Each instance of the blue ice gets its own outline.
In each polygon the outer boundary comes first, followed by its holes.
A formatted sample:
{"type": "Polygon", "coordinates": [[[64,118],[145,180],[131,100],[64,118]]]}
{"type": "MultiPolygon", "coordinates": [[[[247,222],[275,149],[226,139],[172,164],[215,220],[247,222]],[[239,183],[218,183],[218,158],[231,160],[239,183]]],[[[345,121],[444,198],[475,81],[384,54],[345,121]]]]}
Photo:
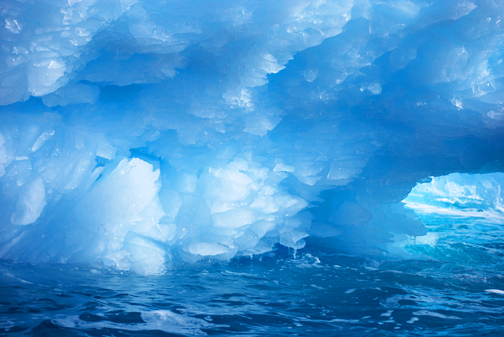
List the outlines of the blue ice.
{"type": "Polygon", "coordinates": [[[427,229],[412,209],[402,202],[417,184],[457,172],[450,185],[440,181],[434,195],[423,188],[433,207],[449,208],[450,202],[477,202],[476,195],[486,201],[485,208],[502,207],[500,174],[473,184],[471,174],[502,172],[504,148],[504,73],[502,40],[504,0],[447,1],[307,0],[254,1],[54,0],[26,1],[4,0],[0,5],[0,106],[0,258],[18,261],[94,263],[147,275],[158,274],[178,264],[206,259],[226,261],[234,257],[267,254],[280,245],[297,250],[310,243],[341,251],[384,256],[392,253],[387,247],[402,238],[426,235],[427,229]]]}

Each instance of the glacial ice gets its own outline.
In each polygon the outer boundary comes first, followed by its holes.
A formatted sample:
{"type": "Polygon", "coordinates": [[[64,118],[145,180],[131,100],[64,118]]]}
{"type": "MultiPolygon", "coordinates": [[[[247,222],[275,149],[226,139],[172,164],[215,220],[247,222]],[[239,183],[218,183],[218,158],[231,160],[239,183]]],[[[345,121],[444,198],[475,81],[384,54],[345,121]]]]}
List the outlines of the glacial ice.
{"type": "Polygon", "coordinates": [[[499,197],[502,178],[498,173],[482,180],[471,174],[502,172],[504,151],[504,75],[502,42],[504,6],[503,0],[313,0],[265,1],[45,0],[29,1],[5,0],[0,3],[0,75],[0,258],[19,261],[96,263],[142,274],[157,274],[177,264],[205,259],[226,261],[234,257],[269,253],[278,245],[299,250],[309,243],[330,249],[386,256],[388,244],[403,236],[423,236],[427,231],[413,211],[401,202],[418,183],[457,172],[456,178],[436,178],[424,197],[469,202],[470,195],[478,195],[492,207],[503,207],[499,197]],[[467,190],[474,185],[478,193],[467,190]]]}

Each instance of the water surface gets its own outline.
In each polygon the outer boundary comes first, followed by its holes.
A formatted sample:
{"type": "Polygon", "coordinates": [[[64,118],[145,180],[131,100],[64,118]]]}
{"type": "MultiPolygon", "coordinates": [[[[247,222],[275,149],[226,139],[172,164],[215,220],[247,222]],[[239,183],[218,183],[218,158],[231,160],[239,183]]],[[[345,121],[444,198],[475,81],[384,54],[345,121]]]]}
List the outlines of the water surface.
{"type": "Polygon", "coordinates": [[[428,223],[430,235],[412,240],[402,248],[413,258],[385,260],[319,251],[311,246],[296,253],[280,248],[275,256],[235,260],[225,264],[207,262],[179,267],[159,276],[139,276],[132,273],[74,265],[37,265],[0,262],[0,335],[49,336],[171,336],[212,335],[275,336],[281,335],[312,336],[501,336],[504,326],[503,225],[480,218],[449,217],[431,214],[422,217],[428,223]]]}

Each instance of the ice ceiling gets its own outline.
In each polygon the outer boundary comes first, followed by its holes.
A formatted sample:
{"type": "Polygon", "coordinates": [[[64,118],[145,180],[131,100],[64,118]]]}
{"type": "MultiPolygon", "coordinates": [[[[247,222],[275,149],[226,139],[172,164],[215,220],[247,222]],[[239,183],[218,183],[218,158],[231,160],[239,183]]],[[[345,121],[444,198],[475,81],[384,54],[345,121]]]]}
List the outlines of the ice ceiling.
{"type": "Polygon", "coordinates": [[[369,254],[387,254],[383,246],[401,236],[424,235],[426,227],[401,202],[417,183],[454,172],[483,173],[502,171],[504,156],[504,97],[503,30],[504,1],[424,0],[403,1],[345,0],[340,1],[140,0],[3,0],[0,4],[0,258],[21,261],[92,262],[145,274],[156,274],[177,263],[211,259],[218,260],[268,253],[278,245],[299,249],[310,243],[338,250],[369,254]]]}

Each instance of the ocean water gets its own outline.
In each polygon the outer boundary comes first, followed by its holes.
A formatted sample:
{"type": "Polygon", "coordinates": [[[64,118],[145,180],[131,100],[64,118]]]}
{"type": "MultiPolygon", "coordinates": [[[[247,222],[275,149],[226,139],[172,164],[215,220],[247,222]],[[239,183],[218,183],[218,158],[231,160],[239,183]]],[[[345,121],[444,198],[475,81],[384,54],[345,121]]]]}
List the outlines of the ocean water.
{"type": "Polygon", "coordinates": [[[234,259],[226,263],[201,261],[196,265],[182,266],[157,276],[143,276],[127,272],[76,265],[52,265],[0,262],[0,335],[41,336],[182,336],[205,335],[258,336],[476,336],[502,336],[504,325],[504,224],[482,218],[426,214],[421,215],[429,230],[429,235],[403,243],[402,248],[411,258],[379,259],[304,248],[296,251],[280,247],[270,256],[234,259]]]}

